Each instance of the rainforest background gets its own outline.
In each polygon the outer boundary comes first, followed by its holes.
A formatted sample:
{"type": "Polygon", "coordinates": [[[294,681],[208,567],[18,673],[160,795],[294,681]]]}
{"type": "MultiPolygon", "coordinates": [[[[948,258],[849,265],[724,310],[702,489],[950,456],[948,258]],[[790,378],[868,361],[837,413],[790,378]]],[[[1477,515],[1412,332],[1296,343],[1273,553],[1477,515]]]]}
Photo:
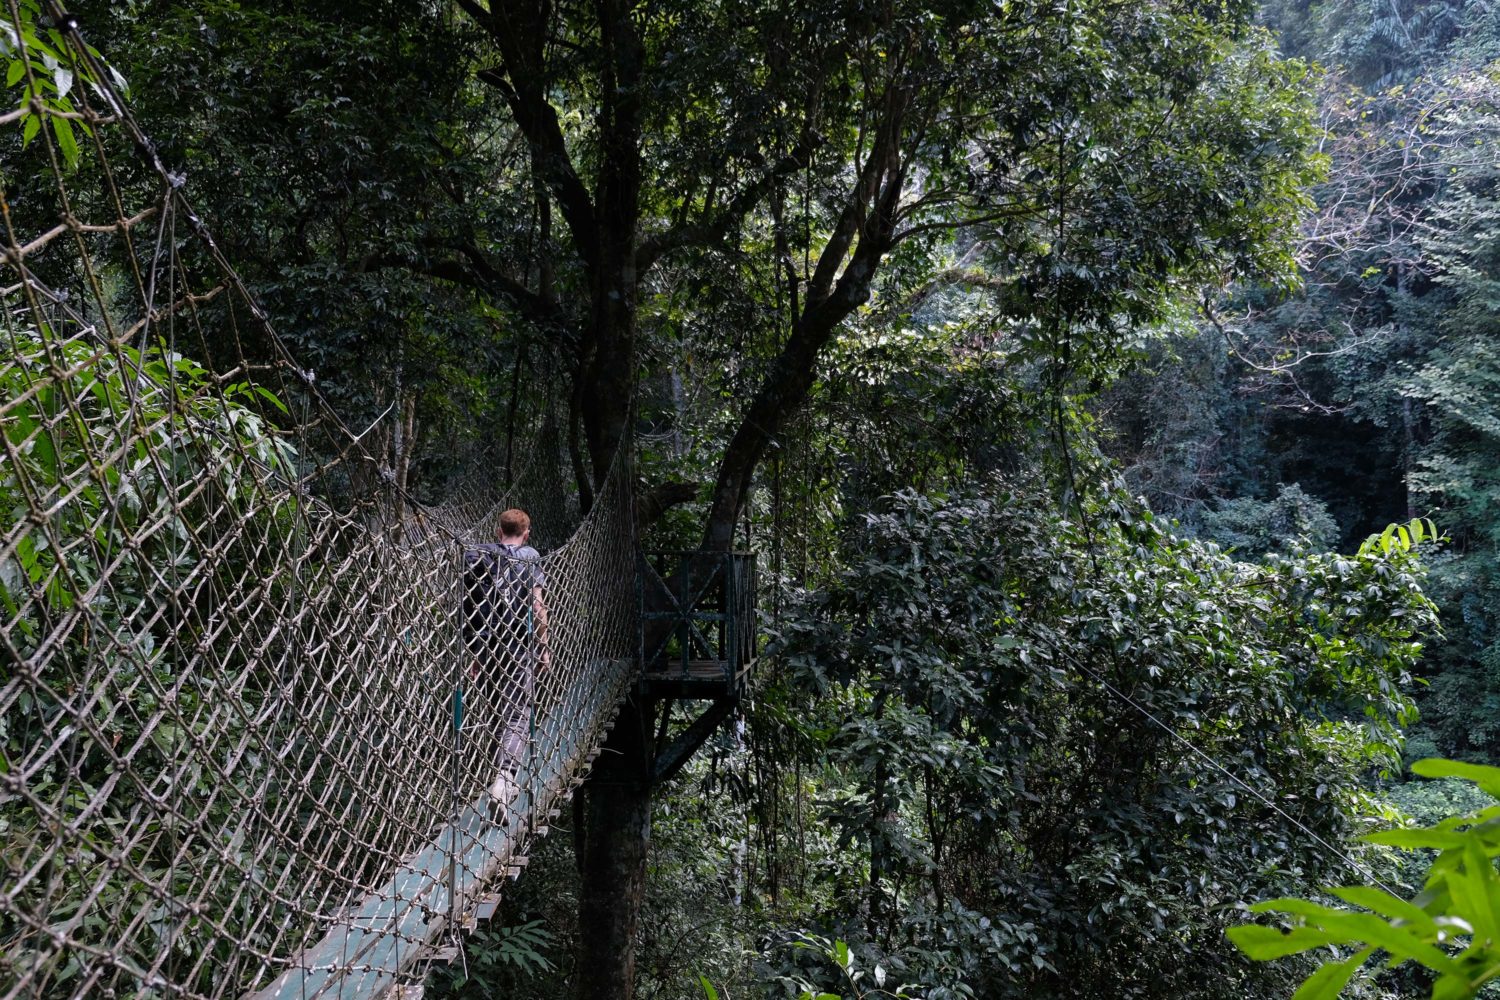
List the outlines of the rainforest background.
{"type": "MultiPolygon", "coordinates": [[[[1250,900],[1353,880],[1418,878],[1398,859],[1353,841],[1372,826],[1466,808],[1462,786],[1403,782],[1402,754],[1492,761],[1500,744],[1500,155],[1500,8],[1486,0],[1273,2],[829,3],[131,3],[79,8],[167,162],[182,169],[219,241],[353,426],[372,422],[401,484],[436,497],[470,443],[506,439],[517,393],[554,394],[585,495],[623,438],[633,439],[642,536],[657,548],[728,540],[761,554],[764,653],[742,709],[673,782],[655,791],[632,986],[640,997],[906,993],[930,997],[1287,997],[1310,966],[1248,963],[1222,936],[1250,900]],[[1444,542],[1358,550],[1372,532],[1431,517],[1444,542]]],[[[579,874],[569,836],[552,836],[505,898],[500,918],[428,982],[435,996],[568,996],[590,948],[578,928],[579,874]]],[[[1360,996],[1417,996],[1416,976],[1374,972],[1350,988],[1360,996]]]]}

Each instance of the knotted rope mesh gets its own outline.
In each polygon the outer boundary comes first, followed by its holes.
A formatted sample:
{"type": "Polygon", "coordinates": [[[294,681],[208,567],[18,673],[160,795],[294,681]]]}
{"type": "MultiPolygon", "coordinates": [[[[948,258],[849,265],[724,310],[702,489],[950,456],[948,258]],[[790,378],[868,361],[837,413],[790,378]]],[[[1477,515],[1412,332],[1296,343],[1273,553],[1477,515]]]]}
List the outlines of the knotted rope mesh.
{"type": "Polygon", "coordinates": [[[368,453],[296,364],[123,104],[109,70],[69,26],[15,0],[2,0],[0,55],[22,64],[19,110],[1,114],[0,254],[0,813],[0,997],[351,996],[376,993],[411,974],[433,943],[463,927],[477,900],[523,863],[526,846],[584,773],[632,676],[634,554],[622,462],[580,523],[548,421],[534,420],[536,447],[517,480],[502,490],[492,464],[467,477],[450,502],[426,507],[398,493],[381,456],[368,453]],[[495,514],[511,504],[529,507],[543,538],[539,568],[546,629],[533,606],[503,645],[479,638],[464,616],[466,550],[494,539],[495,514]]]}

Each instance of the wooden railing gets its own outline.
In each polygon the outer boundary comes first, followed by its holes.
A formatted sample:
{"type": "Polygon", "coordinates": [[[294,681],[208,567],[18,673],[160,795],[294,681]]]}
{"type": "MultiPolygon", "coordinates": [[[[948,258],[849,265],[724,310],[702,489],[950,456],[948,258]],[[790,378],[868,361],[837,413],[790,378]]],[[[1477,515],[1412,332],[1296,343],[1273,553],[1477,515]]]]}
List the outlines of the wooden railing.
{"type": "Polygon", "coordinates": [[[737,693],[756,651],[756,571],[754,555],[743,553],[703,552],[642,553],[638,566],[640,656],[645,678],[651,684],[677,688],[680,695],[708,698],[737,693]]]}

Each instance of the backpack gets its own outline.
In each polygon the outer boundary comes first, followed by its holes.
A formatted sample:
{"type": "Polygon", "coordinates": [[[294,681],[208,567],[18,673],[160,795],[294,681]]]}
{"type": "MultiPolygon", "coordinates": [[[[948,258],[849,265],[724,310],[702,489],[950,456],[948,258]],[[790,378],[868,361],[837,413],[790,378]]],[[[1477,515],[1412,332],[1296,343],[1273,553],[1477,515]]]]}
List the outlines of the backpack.
{"type": "Polygon", "coordinates": [[[522,633],[520,623],[525,622],[525,633],[531,630],[532,590],[540,584],[538,564],[534,558],[524,558],[517,555],[522,546],[507,546],[501,543],[489,543],[468,548],[464,551],[465,629],[467,634],[522,633]]]}

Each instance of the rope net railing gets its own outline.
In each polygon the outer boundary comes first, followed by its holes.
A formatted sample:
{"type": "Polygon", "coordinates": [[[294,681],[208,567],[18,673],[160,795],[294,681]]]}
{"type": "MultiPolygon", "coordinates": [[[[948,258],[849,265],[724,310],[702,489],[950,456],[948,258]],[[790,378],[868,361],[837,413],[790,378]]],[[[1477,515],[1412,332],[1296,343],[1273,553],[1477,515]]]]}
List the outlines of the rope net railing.
{"type": "Polygon", "coordinates": [[[531,418],[532,457],[504,488],[488,462],[464,477],[449,502],[425,506],[398,492],[381,456],[369,453],[290,354],[132,118],[107,67],[63,18],[15,0],[0,0],[0,55],[21,64],[18,110],[0,114],[0,832],[0,998],[374,995],[417,974],[433,943],[464,928],[477,902],[523,863],[527,845],[584,774],[632,677],[634,551],[623,462],[611,471],[586,519],[578,516],[549,421],[531,418]],[[494,541],[496,514],[513,504],[531,511],[544,555],[525,566],[526,606],[473,615],[474,546],[494,541]]]}

